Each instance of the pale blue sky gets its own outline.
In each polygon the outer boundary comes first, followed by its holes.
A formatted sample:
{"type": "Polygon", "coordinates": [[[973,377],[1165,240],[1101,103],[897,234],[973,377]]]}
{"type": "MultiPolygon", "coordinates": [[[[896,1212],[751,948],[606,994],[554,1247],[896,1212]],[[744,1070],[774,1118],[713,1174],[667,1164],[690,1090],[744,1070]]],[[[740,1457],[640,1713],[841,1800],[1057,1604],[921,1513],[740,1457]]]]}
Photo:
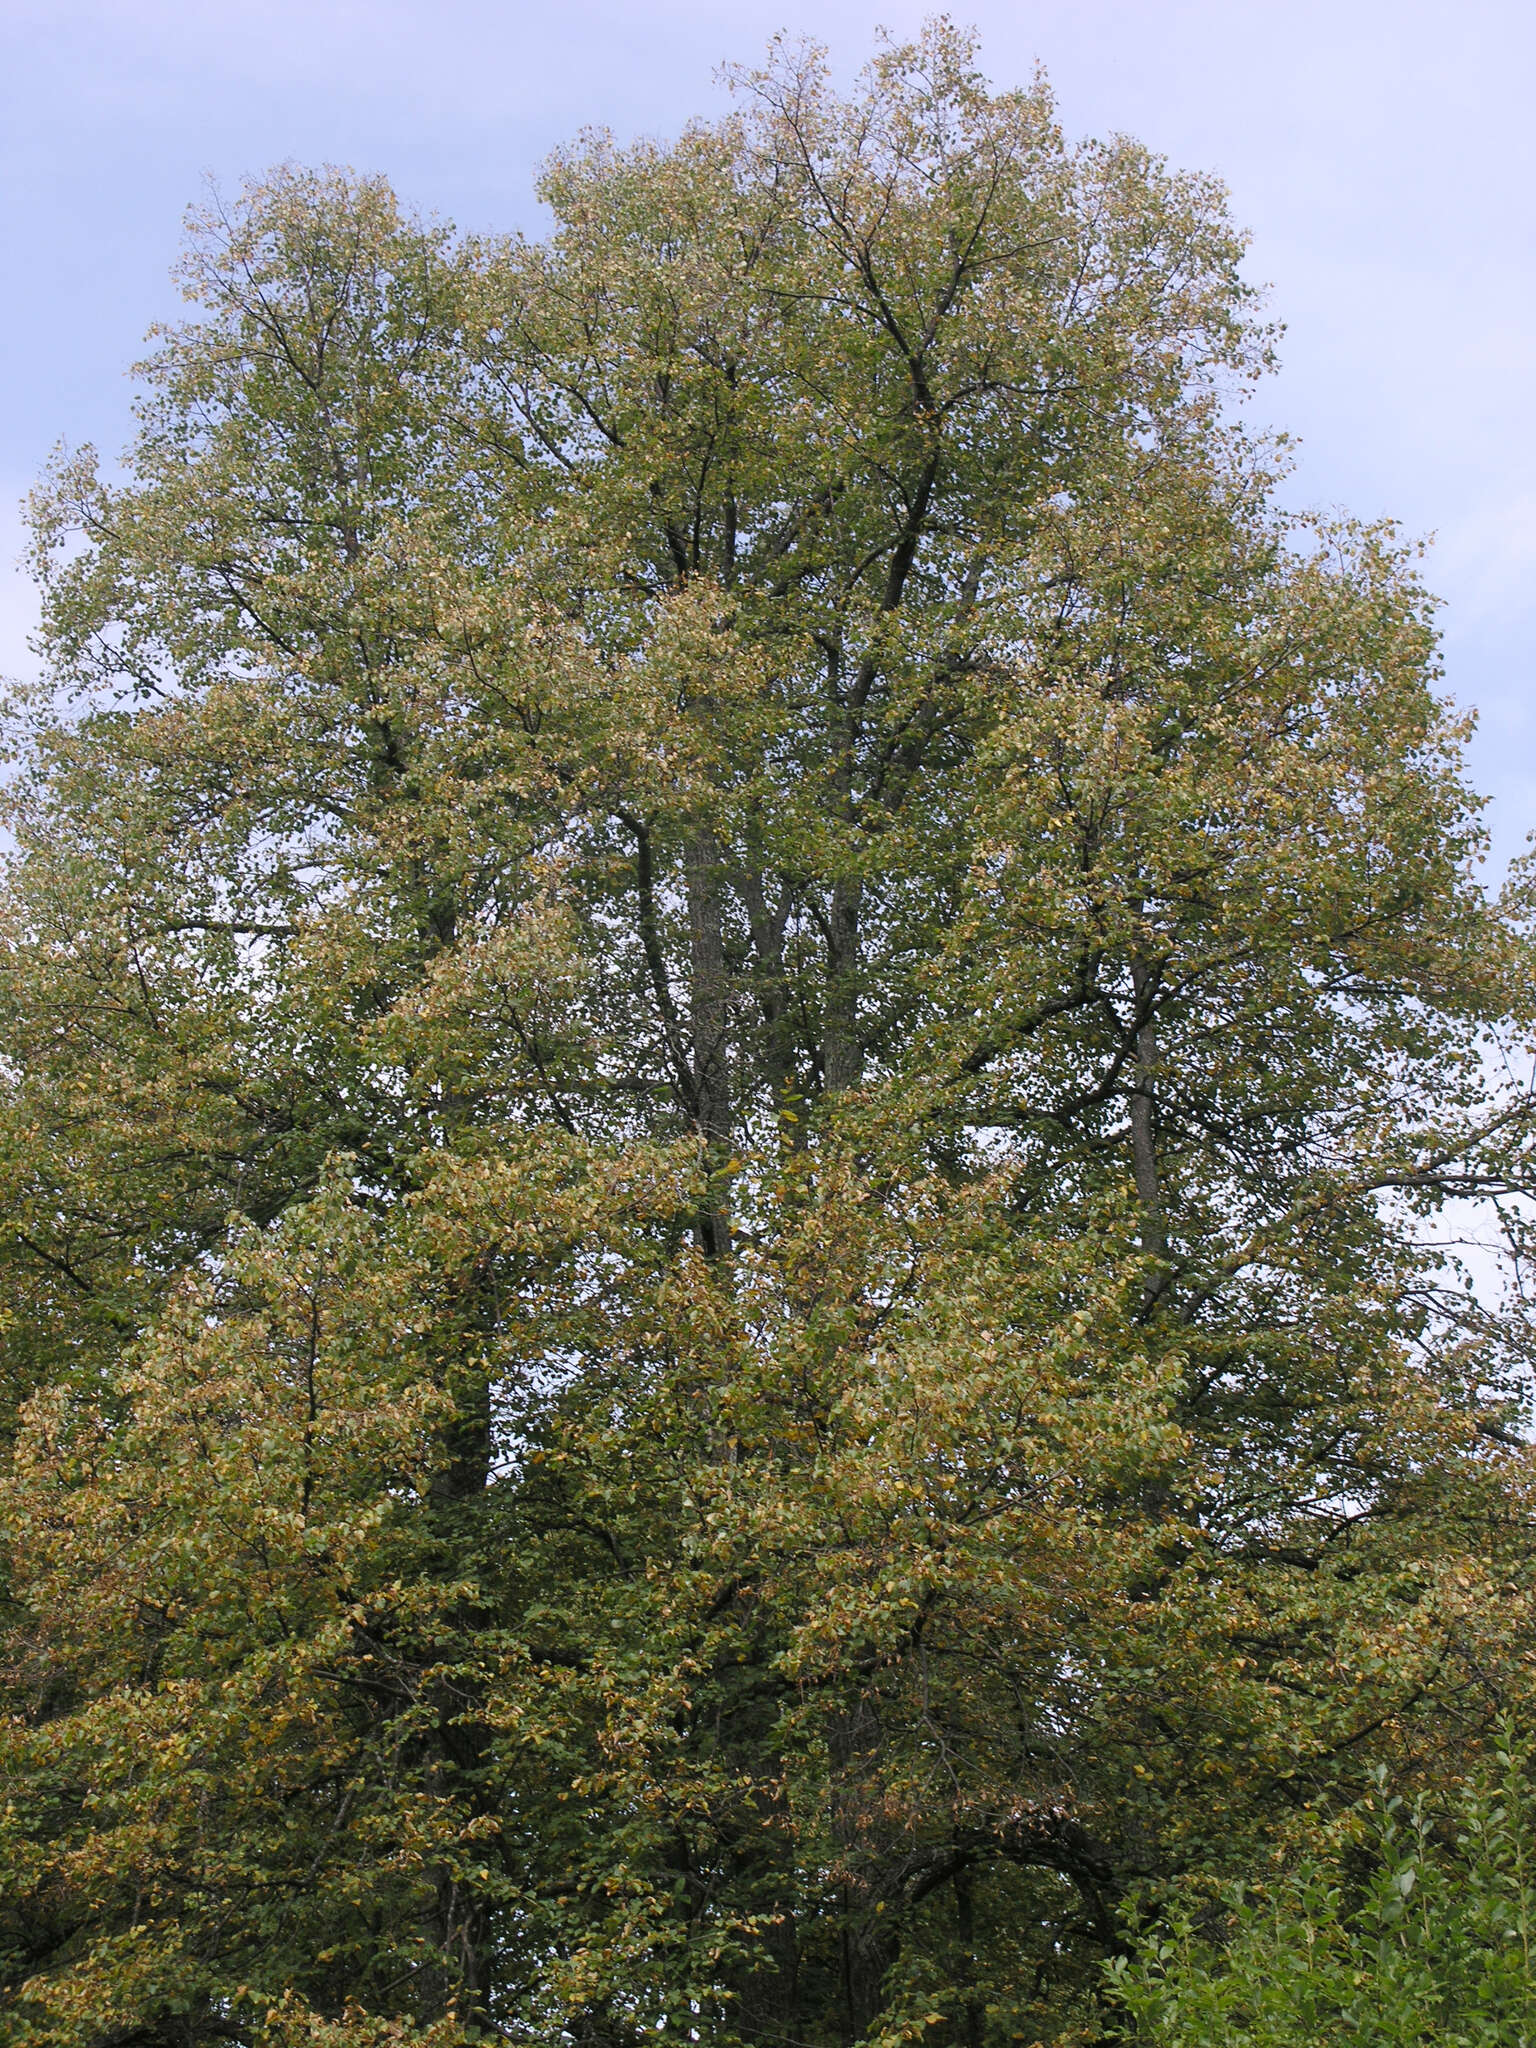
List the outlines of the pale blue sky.
{"type": "MultiPolygon", "coordinates": [[[[1536,822],[1536,3],[1518,0],[970,0],[952,10],[981,31],[983,64],[1002,83],[1044,61],[1071,131],[1130,130],[1180,163],[1217,172],[1254,239],[1249,267],[1289,330],[1261,411],[1304,437],[1297,495],[1438,534],[1428,574],[1444,598],[1448,684],[1483,716],[1473,761],[1504,853],[1536,822]]],[[[0,255],[11,307],[0,327],[0,553],[6,573],[20,540],[14,505],[59,436],[116,450],[128,434],[129,366],[151,321],[178,310],[168,278],[183,210],[208,172],[227,185],[282,159],[341,162],[388,173],[406,198],[475,228],[532,223],[531,174],[546,148],[585,123],[663,133],[720,103],[719,62],[755,58],[775,27],[823,37],[842,69],[863,60],[878,22],[903,31],[931,10],[919,0],[644,0],[373,0],[0,0],[0,255]]],[[[0,582],[0,671],[23,670],[30,595],[19,576],[0,582]]]]}

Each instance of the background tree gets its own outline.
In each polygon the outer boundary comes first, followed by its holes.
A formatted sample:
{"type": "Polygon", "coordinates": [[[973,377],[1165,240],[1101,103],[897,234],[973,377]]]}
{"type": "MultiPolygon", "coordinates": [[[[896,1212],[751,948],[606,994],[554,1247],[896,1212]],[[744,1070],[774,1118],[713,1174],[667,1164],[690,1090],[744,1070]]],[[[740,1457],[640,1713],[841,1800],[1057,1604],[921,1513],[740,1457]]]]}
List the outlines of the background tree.
{"type": "Polygon", "coordinates": [[[18,2043],[423,2039],[868,2043],[1066,2038],[1084,2019],[1129,1884],[1244,1867],[1310,1802],[1353,1794],[1378,1756],[1411,1780],[1521,1693],[1529,1641],[1529,1456],[1515,1426],[1528,1343],[1519,1305],[1468,1294],[1425,1233],[1446,1202],[1486,1196],[1519,1246],[1532,1131],[1520,1077],[1532,986],[1518,900],[1490,905],[1425,599],[1391,533],[1289,519],[1227,403],[1265,362],[1220,192],[1126,144],[1067,146],[1043,89],[991,95],[943,23],[838,98],[815,55],[778,51],[730,120],[627,151],[592,137],[547,169],[548,240],[459,244],[366,180],[287,171],[195,225],[186,282],[202,317],[160,341],[124,483],[65,459],[37,497],[49,689],[19,716],[5,938],[5,1251],[14,1296],[4,1951],[18,2043]]]}

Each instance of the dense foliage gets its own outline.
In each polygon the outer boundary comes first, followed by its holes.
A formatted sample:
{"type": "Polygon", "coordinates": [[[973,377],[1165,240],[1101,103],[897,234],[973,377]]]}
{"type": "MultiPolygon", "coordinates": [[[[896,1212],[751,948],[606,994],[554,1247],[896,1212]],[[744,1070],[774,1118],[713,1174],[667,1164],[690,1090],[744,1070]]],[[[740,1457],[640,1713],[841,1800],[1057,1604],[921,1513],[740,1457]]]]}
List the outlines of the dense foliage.
{"type": "Polygon", "coordinates": [[[1224,1924],[1201,1931],[1187,1910],[1164,1939],[1145,1942],[1134,1962],[1113,1958],[1111,1977],[1142,2038],[1160,2048],[1359,2048],[1527,2048],[1536,2037],[1536,1833],[1532,1824],[1529,1743],[1509,1734],[1509,1746],[1480,1761],[1471,1783],[1431,1803],[1422,1792],[1410,1806],[1378,1776],[1378,1796],[1363,1813],[1350,1815],[1330,1854],[1311,1849],[1265,1896],[1237,1889],[1224,1924]]]}
{"type": "Polygon", "coordinates": [[[662,147],[589,138],[547,167],[548,238],[474,243],[404,216],[379,182],[287,170],[195,224],[185,278],[196,313],[146,364],[141,434],[118,482],[64,456],[36,499],[47,683],[14,706],[13,858],[0,907],[0,1242],[8,1283],[0,1948],[7,2048],[377,2042],[887,2044],[1085,2039],[1128,1898],[1246,1873],[1385,1764],[1410,1792],[1530,1697],[1533,1466],[1519,1427],[1532,964],[1518,897],[1490,902],[1425,597],[1391,533],[1289,517],[1276,504],[1276,455],[1232,426],[1235,399],[1267,362],[1220,191],[1123,142],[1069,147],[1043,88],[991,95],[942,24],[838,97],[813,53],[740,80],[741,112],[662,147]],[[1512,1248],[1512,1288],[1467,1285],[1439,1239],[1480,1200],[1512,1248]]]}

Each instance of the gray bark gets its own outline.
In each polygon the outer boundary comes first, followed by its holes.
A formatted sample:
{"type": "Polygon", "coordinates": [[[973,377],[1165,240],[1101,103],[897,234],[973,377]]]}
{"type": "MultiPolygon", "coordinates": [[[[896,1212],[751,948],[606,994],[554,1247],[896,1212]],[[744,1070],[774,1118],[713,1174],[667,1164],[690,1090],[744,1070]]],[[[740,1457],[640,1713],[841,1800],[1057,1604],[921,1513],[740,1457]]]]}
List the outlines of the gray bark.
{"type": "Polygon", "coordinates": [[[828,924],[828,976],[823,1047],[823,1078],[828,1094],[857,1087],[863,1078],[863,1049],[857,1026],[859,931],[862,885],[858,880],[838,880],[833,887],[828,924]]]}

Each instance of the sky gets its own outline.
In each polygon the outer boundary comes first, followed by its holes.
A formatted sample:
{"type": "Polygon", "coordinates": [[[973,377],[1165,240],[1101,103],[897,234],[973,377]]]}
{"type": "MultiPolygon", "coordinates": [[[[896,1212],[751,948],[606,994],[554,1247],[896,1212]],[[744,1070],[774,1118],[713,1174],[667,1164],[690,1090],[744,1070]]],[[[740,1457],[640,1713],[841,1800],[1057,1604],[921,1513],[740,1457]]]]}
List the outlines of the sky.
{"type": "MultiPolygon", "coordinates": [[[[1425,573],[1444,601],[1446,688],[1480,715],[1471,772],[1490,800],[1496,871],[1536,825],[1536,125],[1536,6],[1521,0],[957,0],[955,18],[979,30],[981,64],[998,85],[1018,83],[1043,62],[1070,133],[1131,132],[1178,165],[1213,172],[1229,185],[1235,217],[1252,234],[1248,271],[1284,328],[1280,369],[1254,404],[1259,418],[1300,436],[1295,502],[1400,521],[1407,535],[1434,539],[1425,573]]],[[[14,562],[23,540],[18,504],[57,440],[118,451],[131,433],[131,367],[152,322],[179,314],[171,278],[184,211],[211,177],[227,189],[283,160],[386,172],[405,199],[474,230],[539,225],[532,183],[542,155],[583,126],[661,135],[726,104],[721,64],[755,61],[777,29],[825,41],[840,73],[857,70],[881,26],[901,35],[934,9],[922,0],[734,0],[142,0],[0,0],[0,265],[12,310],[0,323],[0,674],[27,673],[31,590],[14,562]]]]}

